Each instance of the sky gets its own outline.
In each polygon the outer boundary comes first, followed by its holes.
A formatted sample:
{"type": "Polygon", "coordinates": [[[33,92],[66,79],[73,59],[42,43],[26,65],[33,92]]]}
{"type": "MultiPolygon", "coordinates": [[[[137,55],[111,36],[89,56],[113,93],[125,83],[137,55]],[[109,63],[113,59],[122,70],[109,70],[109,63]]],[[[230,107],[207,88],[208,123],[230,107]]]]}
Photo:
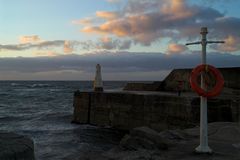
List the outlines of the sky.
{"type": "Polygon", "coordinates": [[[186,46],[185,43],[198,41],[201,39],[200,30],[201,27],[208,27],[208,40],[224,40],[226,44],[209,44],[207,50],[207,63],[211,64],[217,67],[240,67],[240,12],[238,6],[240,6],[240,1],[232,0],[113,0],[5,0],[0,0],[0,80],[93,80],[95,73],[95,67],[97,63],[101,64],[103,80],[146,80],[153,81],[162,80],[173,68],[191,68],[196,66],[201,63],[201,46],[186,46]]]}

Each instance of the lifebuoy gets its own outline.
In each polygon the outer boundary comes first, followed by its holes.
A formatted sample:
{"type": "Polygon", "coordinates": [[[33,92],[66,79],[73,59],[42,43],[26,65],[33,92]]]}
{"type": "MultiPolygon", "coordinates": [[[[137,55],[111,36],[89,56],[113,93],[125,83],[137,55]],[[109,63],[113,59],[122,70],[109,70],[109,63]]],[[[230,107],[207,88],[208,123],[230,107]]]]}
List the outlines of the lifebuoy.
{"type": "Polygon", "coordinates": [[[202,64],[193,69],[190,76],[190,82],[191,88],[201,96],[206,97],[214,97],[220,94],[221,91],[224,85],[224,79],[220,71],[213,66],[205,64],[202,64]],[[198,77],[200,76],[202,72],[211,72],[215,78],[216,79],[216,83],[214,87],[209,91],[206,91],[199,86],[197,82],[198,77]]]}

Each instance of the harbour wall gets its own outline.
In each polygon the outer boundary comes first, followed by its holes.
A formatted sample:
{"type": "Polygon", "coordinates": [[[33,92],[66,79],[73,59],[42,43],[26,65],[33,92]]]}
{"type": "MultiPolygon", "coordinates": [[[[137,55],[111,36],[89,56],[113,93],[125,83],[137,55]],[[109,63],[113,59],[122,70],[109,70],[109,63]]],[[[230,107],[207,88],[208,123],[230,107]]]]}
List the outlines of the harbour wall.
{"type": "MultiPolygon", "coordinates": [[[[196,96],[180,96],[164,94],[152,94],[144,92],[81,92],[77,91],[74,95],[74,100],[73,104],[74,108],[73,122],[83,124],[89,124],[101,126],[110,126],[114,128],[125,130],[129,130],[136,127],[143,126],[147,126],[156,130],[183,128],[191,127],[199,124],[199,98],[196,96]]],[[[208,99],[208,122],[224,121],[237,122],[239,121],[240,105],[239,99],[208,99]]]]}
{"type": "MultiPolygon", "coordinates": [[[[133,91],[176,91],[178,87],[179,81],[181,81],[183,85],[182,87],[182,91],[192,91],[190,85],[189,80],[192,69],[175,69],[170,72],[170,73],[164,80],[160,82],[146,83],[136,83],[138,82],[129,83],[125,86],[124,90],[133,91]]],[[[232,67],[228,68],[218,68],[219,70],[222,74],[224,78],[225,83],[224,86],[225,89],[222,91],[224,92],[226,88],[236,89],[240,89],[240,67],[232,67]]],[[[216,81],[214,79],[210,79],[211,83],[212,82],[216,81]]]]}
{"type": "MultiPolygon", "coordinates": [[[[178,81],[182,81],[183,83],[183,90],[186,91],[191,91],[189,80],[192,69],[174,69],[164,80],[164,90],[167,91],[176,90],[176,89],[178,85],[178,81]]],[[[224,84],[224,88],[240,89],[240,67],[234,67],[232,68],[218,68],[219,70],[222,74],[225,82],[224,84]]],[[[208,80],[212,82],[213,82],[216,80],[211,77],[212,79],[208,80]]]]}

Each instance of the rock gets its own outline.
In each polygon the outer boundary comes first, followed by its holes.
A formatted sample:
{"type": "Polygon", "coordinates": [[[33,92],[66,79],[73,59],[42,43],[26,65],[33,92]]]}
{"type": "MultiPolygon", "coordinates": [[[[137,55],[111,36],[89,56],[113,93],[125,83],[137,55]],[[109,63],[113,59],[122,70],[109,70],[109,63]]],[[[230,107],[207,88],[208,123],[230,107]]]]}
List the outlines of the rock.
{"type": "Polygon", "coordinates": [[[34,145],[32,140],[24,136],[19,135],[14,133],[10,133],[4,132],[6,133],[0,133],[0,160],[34,160],[34,145]]]}
{"type": "MultiPolygon", "coordinates": [[[[208,123],[208,136],[214,135],[215,134],[226,127],[235,128],[234,131],[235,129],[240,127],[239,124],[231,122],[215,122],[211,123],[208,123]]],[[[195,128],[185,129],[183,132],[190,136],[197,137],[201,136],[200,135],[200,131],[199,127],[193,127],[195,128]]],[[[226,132],[228,130],[227,128],[226,132]]],[[[226,134],[225,132],[224,134],[226,134]]]]}
{"type": "Polygon", "coordinates": [[[139,128],[134,128],[130,133],[130,135],[127,135],[121,140],[120,145],[122,148],[132,150],[137,150],[141,148],[150,150],[157,149],[164,150],[168,149],[168,145],[167,141],[162,138],[157,132],[147,127],[137,127],[139,128]]]}
{"type": "Polygon", "coordinates": [[[150,150],[140,149],[135,151],[131,151],[127,150],[123,151],[116,148],[104,153],[103,156],[104,156],[106,160],[166,160],[159,151],[155,150],[150,150]]]}
{"type": "Polygon", "coordinates": [[[159,133],[159,134],[162,138],[170,140],[173,140],[176,141],[174,140],[178,141],[187,139],[185,137],[186,135],[180,131],[176,130],[166,130],[159,133]]]}
{"type": "Polygon", "coordinates": [[[181,130],[171,130],[163,131],[159,133],[149,128],[145,127],[141,127],[133,129],[130,134],[125,136],[122,140],[120,146],[106,152],[102,156],[107,160],[159,160],[224,160],[239,160],[240,154],[240,127],[238,123],[226,122],[217,122],[213,123],[209,123],[209,145],[213,150],[213,154],[194,154],[195,149],[199,144],[199,127],[197,128],[181,130]],[[160,150],[155,146],[157,146],[155,140],[157,139],[164,140],[168,147],[168,150],[160,150]],[[174,146],[170,146],[172,142],[174,142],[174,146]],[[170,140],[170,145],[169,142],[167,140],[170,140]]]}
{"type": "Polygon", "coordinates": [[[217,130],[217,132],[209,136],[209,138],[216,139],[220,139],[225,141],[240,142],[240,128],[236,126],[223,126],[217,130]]]}
{"type": "Polygon", "coordinates": [[[137,150],[141,148],[150,150],[154,149],[158,148],[157,147],[154,142],[150,141],[147,139],[139,137],[132,137],[128,135],[127,135],[121,140],[120,145],[121,146],[125,149],[132,150],[137,150]]]}
{"type": "Polygon", "coordinates": [[[232,144],[233,146],[234,147],[238,149],[240,149],[240,143],[235,143],[237,144],[232,144]]]}

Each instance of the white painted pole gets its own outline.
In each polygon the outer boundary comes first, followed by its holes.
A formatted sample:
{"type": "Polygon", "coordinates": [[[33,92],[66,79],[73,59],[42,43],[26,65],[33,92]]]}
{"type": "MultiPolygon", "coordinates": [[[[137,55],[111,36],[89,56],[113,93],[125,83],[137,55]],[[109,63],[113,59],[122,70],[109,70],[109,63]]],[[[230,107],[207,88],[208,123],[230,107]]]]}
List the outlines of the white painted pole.
{"type": "MultiPolygon", "coordinates": [[[[207,98],[202,96],[201,95],[200,108],[200,144],[196,149],[196,152],[205,153],[210,153],[213,151],[209,148],[208,143],[208,129],[207,104],[207,98]]],[[[206,64],[206,54],[207,38],[207,34],[208,32],[206,27],[202,27],[204,28],[201,28],[202,41],[201,40],[202,48],[202,64],[206,64]]],[[[206,88],[204,82],[204,75],[202,72],[201,77],[201,88],[205,90],[206,88]]]]}
{"type": "MultiPolygon", "coordinates": [[[[207,107],[207,98],[201,96],[200,105],[200,145],[194,150],[199,153],[210,153],[213,151],[209,148],[208,143],[208,132],[207,107]]],[[[206,47],[208,43],[224,43],[224,41],[207,41],[207,34],[208,32],[206,27],[202,27],[201,30],[202,40],[199,42],[194,42],[185,44],[188,45],[194,45],[201,44],[202,46],[202,64],[206,64],[206,47]]],[[[204,83],[204,74],[201,74],[201,88],[205,90],[206,88],[205,84],[204,83]]]]}

